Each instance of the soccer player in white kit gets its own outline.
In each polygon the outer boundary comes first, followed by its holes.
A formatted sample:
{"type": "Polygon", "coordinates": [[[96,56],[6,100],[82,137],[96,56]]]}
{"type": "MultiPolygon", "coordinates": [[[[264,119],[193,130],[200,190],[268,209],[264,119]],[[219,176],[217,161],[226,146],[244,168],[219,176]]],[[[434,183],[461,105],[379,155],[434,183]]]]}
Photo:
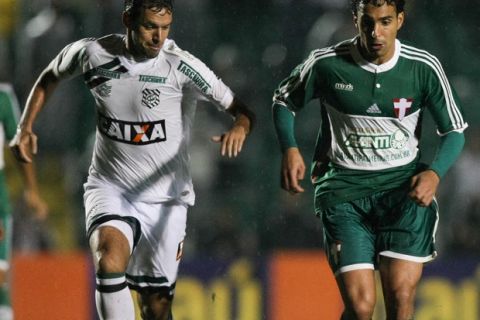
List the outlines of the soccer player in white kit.
{"type": "Polygon", "coordinates": [[[221,143],[221,154],[231,157],[239,153],[254,121],[254,115],[211,70],[189,53],[180,49],[168,36],[172,22],[173,4],[171,0],[126,0],[123,19],[127,35],[112,34],[99,39],[89,38],[72,43],[64,48],[42,73],[31,91],[12,146],[19,159],[28,162],[36,151],[36,137],[32,130],[35,118],[60,81],[82,74],[85,82],[95,99],[97,115],[96,141],[84,195],[87,233],[96,271],[96,298],[97,310],[101,319],[130,320],[135,318],[134,307],[129,288],[138,291],[140,309],[144,319],[172,319],[171,307],[185,232],[188,206],[194,205],[194,194],[189,168],[188,146],[197,99],[207,99],[235,118],[232,128],[221,136],[214,137],[214,141],[221,143]]]}

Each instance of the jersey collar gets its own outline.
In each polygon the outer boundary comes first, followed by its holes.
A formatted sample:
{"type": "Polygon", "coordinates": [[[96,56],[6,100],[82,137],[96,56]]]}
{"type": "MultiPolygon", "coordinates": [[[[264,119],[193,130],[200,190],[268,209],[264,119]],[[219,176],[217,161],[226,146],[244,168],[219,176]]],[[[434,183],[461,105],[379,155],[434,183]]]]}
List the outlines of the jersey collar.
{"type": "Polygon", "coordinates": [[[358,45],[359,37],[355,37],[350,46],[350,52],[353,58],[358,65],[365,70],[374,73],[379,73],[388,71],[392,69],[397,64],[400,54],[401,43],[397,38],[395,41],[395,51],[393,57],[388,61],[380,65],[374,64],[364,59],[359,50],[358,45]]]}

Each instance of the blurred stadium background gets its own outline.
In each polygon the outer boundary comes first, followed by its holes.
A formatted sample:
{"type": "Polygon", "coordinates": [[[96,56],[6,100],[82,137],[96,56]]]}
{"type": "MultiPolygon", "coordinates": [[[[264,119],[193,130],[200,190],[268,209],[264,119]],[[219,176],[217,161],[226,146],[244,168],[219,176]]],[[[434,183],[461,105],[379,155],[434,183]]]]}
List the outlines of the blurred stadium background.
{"type": "MultiPolygon", "coordinates": [[[[237,160],[222,159],[209,137],[227,128],[230,119],[209,105],[199,105],[191,148],[193,174],[197,195],[197,205],[190,210],[188,233],[175,304],[176,320],[338,319],[341,303],[322,253],[321,223],[313,214],[312,189],[307,179],[304,183],[307,193],[292,197],[279,189],[280,154],[270,117],[271,95],[276,86],[312,50],[355,35],[347,0],[177,0],[172,38],[182,47],[202,59],[257,113],[258,123],[243,152],[237,160]]],[[[43,223],[31,220],[18,198],[22,185],[10,157],[7,169],[12,199],[15,204],[15,254],[13,280],[14,304],[18,320],[67,319],[94,319],[92,288],[93,277],[86,248],[82,200],[82,189],[91,155],[92,137],[95,121],[93,103],[80,78],[60,87],[39,118],[36,129],[41,144],[37,162],[42,193],[49,203],[51,211],[49,220],[43,223]]],[[[436,262],[426,267],[424,280],[418,290],[418,312],[416,320],[465,320],[480,319],[480,191],[480,171],[478,167],[480,152],[478,93],[480,89],[480,19],[480,0],[452,1],[407,1],[406,23],[399,38],[411,41],[437,55],[461,98],[470,127],[467,131],[467,144],[461,158],[443,180],[438,196],[442,211],[437,240],[440,255],[436,262]]],[[[121,22],[123,0],[0,0],[0,80],[13,83],[20,102],[24,103],[30,88],[41,70],[65,44],[80,38],[124,32],[121,22]]],[[[318,105],[313,105],[298,116],[297,136],[307,161],[311,156],[317,132],[318,105]]],[[[433,157],[437,139],[431,119],[426,116],[423,143],[425,161],[433,157]]],[[[383,319],[381,304],[376,313],[376,319],[383,319]]]]}

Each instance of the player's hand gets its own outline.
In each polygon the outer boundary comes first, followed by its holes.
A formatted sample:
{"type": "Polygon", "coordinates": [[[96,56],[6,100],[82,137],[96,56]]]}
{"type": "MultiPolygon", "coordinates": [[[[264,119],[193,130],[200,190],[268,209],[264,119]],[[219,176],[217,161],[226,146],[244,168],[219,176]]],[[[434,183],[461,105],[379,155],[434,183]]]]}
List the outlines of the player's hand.
{"type": "Polygon", "coordinates": [[[23,162],[30,163],[32,162],[33,155],[37,154],[37,136],[33,132],[23,129],[18,129],[14,137],[11,141],[9,145],[13,153],[18,160],[23,162]]]}
{"type": "Polygon", "coordinates": [[[38,193],[33,191],[28,190],[24,190],[24,200],[27,206],[31,211],[34,217],[39,220],[44,220],[48,217],[49,211],[48,207],[45,201],[40,197],[38,193]]]}
{"type": "Polygon", "coordinates": [[[304,190],[299,183],[299,181],[304,179],[305,171],[305,166],[303,158],[298,148],[294,147],[295,148],[289,148],[284,152],[282,160],[281,177],[281,188],[293,194],[301,193],[305,191],[304,190]]]}
{"type": "Polygon", "coordinates": [[[418,205],[423,206],[429,206],[433,200],[437,190],[440,180],[439,176],[432,170],[426,170],[412,177],[410,186],[411,188],[409,195],[418,205]]]}
{"type": "Polygon", "coordinates": [[[228,155],[229,158],[237,156],[242,150],[243,145],[247,135],[247,133],[244,127],[240,125],[234,125],[230,130],[220,136],[214,136],[211,138],[212,142],[221,143],[221,155],[223,156],[228,155]]]}

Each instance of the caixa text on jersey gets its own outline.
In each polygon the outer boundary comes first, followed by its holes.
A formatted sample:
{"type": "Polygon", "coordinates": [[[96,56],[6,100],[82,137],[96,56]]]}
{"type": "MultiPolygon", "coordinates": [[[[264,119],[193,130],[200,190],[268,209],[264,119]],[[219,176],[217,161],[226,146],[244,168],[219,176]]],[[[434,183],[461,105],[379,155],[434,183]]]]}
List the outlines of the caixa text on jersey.
{"type": "Polygon", "coordinates": [[[108,118],[103,115],[98,115],[98,128],[100,132],[109,138],[116,141],[131,144],[142,145],[166,141],[166,137],[165,120],[161,120],[152,122],[131,122],[108,118]]]}

